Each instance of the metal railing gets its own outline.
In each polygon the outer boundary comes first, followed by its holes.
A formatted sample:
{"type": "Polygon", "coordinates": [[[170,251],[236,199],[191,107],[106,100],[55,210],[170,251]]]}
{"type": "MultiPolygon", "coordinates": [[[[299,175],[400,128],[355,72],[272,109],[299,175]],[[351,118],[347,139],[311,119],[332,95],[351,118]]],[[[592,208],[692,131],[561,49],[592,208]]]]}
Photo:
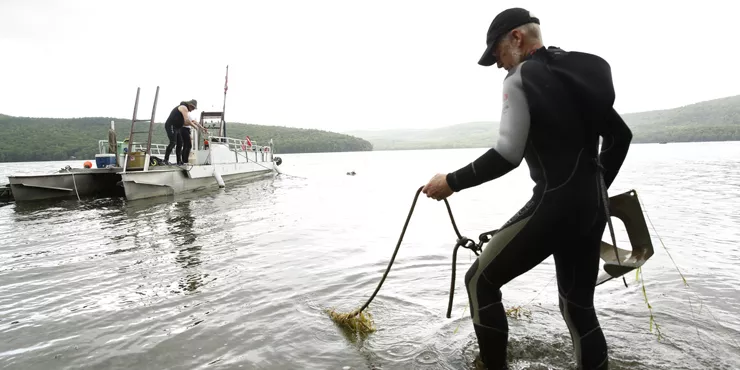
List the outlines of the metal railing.
{"type": "Polygon", "coordinates": [[[256,141],[251,141],[251,146],[248,145],[246,140],[237,139],[226,137],[212,136],[208,138],[210,144],[220,143],[221,144],[226,144],[227,148],[235,153],[235,159],[238,163],[241,158],[248,160],[246,161],[264,162],[267,160],[266,156],[271,153],[271,149],[269,145],[262,146],[260,145],[256,145],[256,141]],[[254,157],[250,158],[248,153],[254,153],[254,157]],[[265,148],[269,148],[266,151],[265,148]]]}
{"type": "MultiPolygon", "coordinates": [[[[164,156],[166,149],[167,145],[163,144],[151,143],[151,155],[164,156]]],[[[116,153],[109,153],[109,144],[107,140],[99,140],[99,154],[118,154],[116,153]]],[[[146,142],[134,142],[132,145],[132,152],[142,151],[146,151],[146,142]]],[[[120,141],[117,143],[125,143],[120,141]]],[[[129,149],[126,146],[125,149],[129,149]]]]}
{"type": "Polygon", "coordinates": [[[237,139],[226,137],[220,137],[212,136],[208,139],[210,143],[218,143],[227,144],[228,149],[237,152],[259,152],[264,151],[264,148],[269,148],[269,145],[256,145],[255,141],[251,141],[251,146],[248,145],[246,140],[237,139]]]}
{"type": "Polygon", "coordinates": [[[251,147],[247,145],[247,140],[236,139],[227,137],[212,136],[208,139],[210,143],[224,143],[228,145],[229,150],[246,152],[244,151],[259,151],[268,146],[264,146],[256,145],[255,141],[251,141],[251,147]]]}

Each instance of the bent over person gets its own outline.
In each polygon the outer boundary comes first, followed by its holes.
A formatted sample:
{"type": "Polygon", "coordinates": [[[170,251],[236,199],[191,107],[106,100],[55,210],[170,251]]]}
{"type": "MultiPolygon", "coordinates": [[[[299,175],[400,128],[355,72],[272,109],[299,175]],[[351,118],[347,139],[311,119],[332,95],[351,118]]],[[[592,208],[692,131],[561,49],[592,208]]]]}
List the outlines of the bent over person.
{"type": "Polygon", "coordinates": [[[599,266],[600,241],[607,221],[602,197],[615,178],[626,156],[632,137],[631,131],[613,108],[615,96],[609,65],[598,56],[543,46],[538,19],[524,9],[512,8],[497,14],[490,26],[487,36],[487,49],[478,63],[484,66],[496,65],[509,71],[503,83],[503,102],[499,138],[495,146],[469,164],[452,173],[435,175],[422,190],[429,197],[440,201],[456,192],[479,185],[507,174],[525,160],[534,184],[532,198],[495,233],[465,276],[473,324],[480,350],[480,359],[488,369],[507,369],[508,323],[502,303],[501,287],[553,255],[556,267],[560,310],[570,332],[579,369],[608,369],[607,344],[596,315],[593,299],[599,266]],[[606,188],[599,186],[602,174],[606,188]],[[604,138],[599,150],[599,137],[604,138]]]}
{"type": "Polygon", "coordinates": [[[165,150],[165,156],[164,160],[166,164],[170,165],[169,158],[174,146],[175,152],[176,163],[179,165],[183,164],[182,155],[182,149],[184,144],[189,148],[189,136],[187,137],[188,143],[184,143],[181,131],[186,123],[192,122],[189,116],[189,112],[197,109],[197,101],[193,99],[189,101],[183,101],[177,106],[172,109],[165,123],[165,130],[169,140],[168,145],[165,150]]]}

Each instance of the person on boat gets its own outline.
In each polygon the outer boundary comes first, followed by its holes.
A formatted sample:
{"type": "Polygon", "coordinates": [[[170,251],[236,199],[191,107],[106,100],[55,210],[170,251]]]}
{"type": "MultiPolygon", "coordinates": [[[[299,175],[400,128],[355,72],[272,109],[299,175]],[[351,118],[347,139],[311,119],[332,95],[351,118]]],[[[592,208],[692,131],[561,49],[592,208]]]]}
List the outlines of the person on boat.
{"type": "MultiPolygon", "coordinates": [[[[185,122],[183,127],[181,128],[180,133],[183,143],[181,154],[181,164],[187,164],[190,152],[192,148],[192,142],[191,129],[194,128],[198,129],[199,131],[207,134],[207,130],[203,127],[195,120],[188,115],[188,118],[185,122]]],[[[190,101],[195,103],[195,100],[190,101]]]]}
{"type": "Polygon", "coordinates": [[[595,55],[566,51],[560,48],[543,46],[539,19],[523,8],[512,8],[503,11],[494,18],[487,33],[487,47],[478,64],[485,66],[495,65],[508,71],[503,83],[502,109],[498,140],[495,146],[467,165],[451,173],[435,175],[422,189],[426,196],[440,201],[453,194],[498,178],[513,170],[525,159],[534,184],[532,198],[496,232],[466,274],[465,279],[473,324],[480,350],[479,359],[488,369],[507,369],[508,325],[500,290],[503,285],[533,268],[552,255],[556,266],[560,310],[570,333],[579,369],[608,369],[607,345],[596,314],[593,300],[599,265],[601,239],[606,223],[605,205],[602,200],[621,167],[632,139],[632,133],[613,106],[615,95],[609,64],[595,55]],[[604,139],[599,151],[599,136],[604,139]]]}
{"type": "MultiPolygon", "coordinates": [[[[177,164],[179,165],[183,164],[182,157],[182,152],[184,141],[182,135],[182,129],[185,125],[186,122],[192,122],[189,116],[189,112],[197,109],[197,101],[193,99],[188,101],[183,101],[177,106],[172,109],[165,123],[165,130],[169,140],[168,146],[166,147],[164,160],[166,164],[171,165],[169,158],[174,146],[175,149],[175,156],[177,164]]],[[[187,131],[188,137],[187,143],[189,141],[189,131],[187,131]]]]}

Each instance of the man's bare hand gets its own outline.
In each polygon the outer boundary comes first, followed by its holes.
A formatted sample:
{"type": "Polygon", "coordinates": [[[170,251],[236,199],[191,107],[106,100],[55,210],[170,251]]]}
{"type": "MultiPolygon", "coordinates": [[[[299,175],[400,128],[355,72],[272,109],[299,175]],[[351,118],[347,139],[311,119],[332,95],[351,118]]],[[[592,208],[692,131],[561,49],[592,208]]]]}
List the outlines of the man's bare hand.
{"type": "Polygon", "coordinates": [[[436,174],[421,191],[428,196],[427,197],[437,200],[442,200],[448,197],[454,193],[452,189],[448,185],[445,174],[436,174]]]}

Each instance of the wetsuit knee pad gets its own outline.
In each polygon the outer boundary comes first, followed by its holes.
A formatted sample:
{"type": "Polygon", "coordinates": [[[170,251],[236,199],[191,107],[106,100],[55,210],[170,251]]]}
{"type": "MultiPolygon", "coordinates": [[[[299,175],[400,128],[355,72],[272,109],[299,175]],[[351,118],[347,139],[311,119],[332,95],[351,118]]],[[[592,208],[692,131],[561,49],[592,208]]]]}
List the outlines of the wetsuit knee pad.
{"type": "Polygon", "coordinates": [[[573,332],[578,333],[579,338],[599,327],[599,323],[594,308],[585,308],[572,303],[564,302],[561,297],[560,307],[561,313],[567,324],[573,332]]]}
{"type": "MultiPolygon", "coordinates": [[[[477,258],[470,267],[466,273],[464,280],[468,297],[469,305],[472,308],[473,306],[473,296],[477,293],[471,290],[471,282],[474,277],[479,265],[478,259],[477,258]]],[[[470,312],[471,318],[475,318],[475,313],[473,309],[471,309],[470,312]]]]}
{"type": "Polygon", "coordinates": [[[483,274],[477,274],[479,266],[479,260],[476,260],[467,272],[465,276],[465,282],[469,297],[475,297],[480,306],[488,305],[496,302],[500,302],[502,297],[500,287],[491,283],[483,274]],[[473,279],[475,279],[475,284],[473,284],[473,279]]]}
{"type": "Polygon", "coordinates": [[[466,288],[470,289],[470,284],[474,276],[477,271],[479,265],[479,261],[477,258],[472,265],[470,267],[466,273],[464,281],[465,281],[466,288]]]}
{"type": "Polygon", "coordinates": [[[476,260],[465,275],[465,280],[471,312],[471,317],[479,322],[483,322],[499,331],[504,333],[508,331],[508,326],[506,322],[503,311],[503,307],[501,303],[502,297],[500,286],[493,285],[482,273],[478,274],[479,264],[479,260],[476,260]]]}

